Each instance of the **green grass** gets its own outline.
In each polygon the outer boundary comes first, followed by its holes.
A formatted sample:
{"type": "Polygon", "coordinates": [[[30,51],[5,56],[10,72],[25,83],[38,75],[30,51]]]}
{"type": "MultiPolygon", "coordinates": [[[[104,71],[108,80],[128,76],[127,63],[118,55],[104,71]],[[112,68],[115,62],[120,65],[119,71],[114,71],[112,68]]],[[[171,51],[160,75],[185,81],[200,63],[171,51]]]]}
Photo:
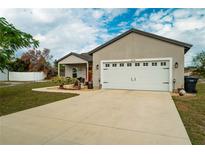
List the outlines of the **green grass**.
{"type": "Polygon", "coordinates": [[[9,83],[1,82],[0,83],[0,87],[2,87],[10,85],[9,83]]]}
{"type": "Polygon", "coordinates": [[[205,144],[205,83],[199,83],[197,84],[197,88],[198,94],[197,92],[196,96],[174,96],[173,98],[175,102],[177,108],[184,124],[188,134],[193,145],[194,144],[205,144]]]}
{"type": "Polygon", "coordinates": [[[41,83],[26,83],[9,87],[1,87],[0,90],[0,116],[5,115],[16,112],[35,107],[47,104],[56,101],[64,99],[75,96],[79,95],[78,94],[64,93],[52,93],[40,92],[36,92],[32,91],[33,88],[37,88],[44,87],[53,86],[57,85],[51,82],[43,82],[41,83]]]}

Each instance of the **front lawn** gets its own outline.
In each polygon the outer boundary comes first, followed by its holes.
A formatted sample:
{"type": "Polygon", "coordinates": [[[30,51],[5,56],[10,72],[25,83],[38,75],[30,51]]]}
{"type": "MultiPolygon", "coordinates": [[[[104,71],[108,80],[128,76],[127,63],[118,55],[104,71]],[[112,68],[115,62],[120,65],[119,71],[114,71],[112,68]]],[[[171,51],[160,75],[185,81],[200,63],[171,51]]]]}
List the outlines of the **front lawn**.
{"type": "Polygon", "coordinates": [[[196,96],[174,96],[173,98],[175,102],[177,108],[184,124],[188,134],[193,145],[194,144],[205,144],[205,83],[198,83],[197,86],[197,90],[198,92],[196,96]]]}
{"type": "Polygon", "coordinates": [[[43,82],[41,83],[27,83],[13,86],[9,87],[1,87],[0,90],[0,116],[31,108],[35,107],[54,102],[60,100],[75,96],[79,95],[78,94],[64,93],[52,93],[40,92],[36,92],[32,91],[33,88],[37,88],[44,87],[53,86],[57,85],[51,82],[43,82]]]}
{"type": "Polygon", "coordinates": [[[9,83],[1,82],[0,83],[0,87],[9,86],[10,84],[9,83]]]}

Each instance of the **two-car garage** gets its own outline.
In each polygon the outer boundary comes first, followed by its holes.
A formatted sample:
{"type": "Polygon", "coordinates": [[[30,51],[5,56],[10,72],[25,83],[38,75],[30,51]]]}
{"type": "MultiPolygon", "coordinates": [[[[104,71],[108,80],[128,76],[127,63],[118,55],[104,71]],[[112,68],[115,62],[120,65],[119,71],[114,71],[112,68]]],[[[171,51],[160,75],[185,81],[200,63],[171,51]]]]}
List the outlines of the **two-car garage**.
{"type": "Polygon", "coordinates": [[[171,91],[172,89],[172,59],[170,58],[158,58],[153,59],[137,59],[117,60],[113,60],[101,61],[101,82],[102,88],[107,89],[120,89],[141,90],[145,90],[166,91],[171,91]]]}

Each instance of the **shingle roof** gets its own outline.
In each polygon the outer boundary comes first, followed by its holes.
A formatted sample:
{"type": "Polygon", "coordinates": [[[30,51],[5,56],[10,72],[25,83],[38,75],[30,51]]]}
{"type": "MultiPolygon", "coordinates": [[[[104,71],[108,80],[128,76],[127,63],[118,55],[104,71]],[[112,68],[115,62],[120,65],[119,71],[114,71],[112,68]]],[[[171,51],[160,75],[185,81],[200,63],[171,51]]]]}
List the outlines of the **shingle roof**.
{"type": "Polygon", "coordinates": [[[74,52],[70,52],[70,53],[66,55],[58,60],[56,61],[58,62],[70,56],[71,55],[73,55],[77,57],[87,61],[90,62],[92,61],[92,56],[87,53],[83,53],[79,54],[74,52]]]}
{"type": "Polygon", "coordinates": [[[93,61],[92,60],[92,54],[96,52],[110,44],[116,41],[129,34],[134,32],[135,33],[143,35],[149,37],[157,39],[163,41],[180,46],[184,47],[185,54],[192,46],[193,45],[183,42],[179,41],[164,37],[154,34],[146,32],[136,29],[133,28],[123,33],[107,42],[99,46],[87,53],[82,53],[80,54],[72,52],[59,59],[57,62],[58,62],[67,57],[71,55],[75,55],[75,56],[85,60],[89,62],[93,61]]]}
{"type": "Polygon", "coordinates": [[[131,33],[134,33],[132,32],[139,34],[153,38],[163,41],[174,44],[180,46],[184,47],[185,51],[185,53],[193,46],[190,44],[175,40],[164,37],[154,34],[146,32],[132,28],[132,29],[129,30],[123,33],[107,42],[101,45],[87,53],[92,54],[103,48],[112,43],[131,33]]]}
{"type": "Polygon", "coordinates": [[[81,58],[86,60],[90,62],[91,60],[92,62],[92,56],[87,53],[82,53],[78,55],[81,57],[81,58]]]}

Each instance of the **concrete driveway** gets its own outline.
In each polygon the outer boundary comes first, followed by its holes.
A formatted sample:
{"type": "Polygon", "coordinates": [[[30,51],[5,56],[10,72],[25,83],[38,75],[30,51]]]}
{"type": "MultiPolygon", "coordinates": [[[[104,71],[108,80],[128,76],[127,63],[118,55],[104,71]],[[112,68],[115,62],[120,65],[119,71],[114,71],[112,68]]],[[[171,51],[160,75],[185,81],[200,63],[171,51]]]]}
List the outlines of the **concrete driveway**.
{"type": "Polygon", "coordinates": [[[188,136],[171,97],[169,93],[165,92],[146,92],[122,90],[97,90],[83,93],[79,96],[63,100],[42,106],[4,116],[0,118],[0,144],[191,144],[188,136]]]}

